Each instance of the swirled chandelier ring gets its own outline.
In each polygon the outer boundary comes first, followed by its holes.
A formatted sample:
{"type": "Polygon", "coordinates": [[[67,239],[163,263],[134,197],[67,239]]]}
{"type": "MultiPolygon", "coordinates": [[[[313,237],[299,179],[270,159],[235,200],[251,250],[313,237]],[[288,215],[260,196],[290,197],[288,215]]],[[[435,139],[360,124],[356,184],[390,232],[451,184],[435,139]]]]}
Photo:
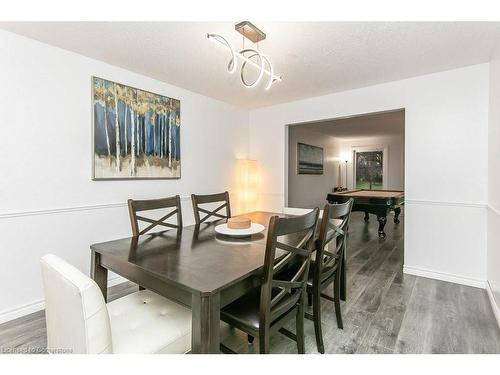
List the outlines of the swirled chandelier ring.
{"type": "Polygon", "coordinates": [[[227,67],[228,73],[232,74],[238,69],[238,59],[242,61],[240,71],[240,79],[245,88],[252,88],[258,85],[262,80],[265,75],[269,77],[265,90],[269,90],[274,82],[282,80],[281,76],[275,74],[274,71],[273,66],[269,58],[256,49],[250,48],[243,49],[239,51],[235,50],[227,40],[227,39],[217,34],[212,34],[208,33],[206,37],[217,42],[221,45],[230,50],[231,57],[227,67]],[[245,66],[251,66],[258,69],[259,73],[257,78],[254,82],[250,83],[247,82],[244,77],[245,66]],[[254,61],[255,57],[258,60],[254,61]]]}

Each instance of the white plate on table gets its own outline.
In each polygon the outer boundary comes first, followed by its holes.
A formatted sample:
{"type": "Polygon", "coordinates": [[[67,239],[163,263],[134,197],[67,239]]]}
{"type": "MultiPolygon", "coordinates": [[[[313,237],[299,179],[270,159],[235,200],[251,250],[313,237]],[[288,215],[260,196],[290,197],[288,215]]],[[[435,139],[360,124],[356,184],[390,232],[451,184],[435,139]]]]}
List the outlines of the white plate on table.
{"type": "Polygon", "coordinates": [[[227,223],[218,225],[214,228],[217,233],[228,236],[235,237],[245,237],[262,232],[266,228],[262,225],[257,223],[251,223],[250,228],[242,229],[234,229],[228,228],[227,223]]]}

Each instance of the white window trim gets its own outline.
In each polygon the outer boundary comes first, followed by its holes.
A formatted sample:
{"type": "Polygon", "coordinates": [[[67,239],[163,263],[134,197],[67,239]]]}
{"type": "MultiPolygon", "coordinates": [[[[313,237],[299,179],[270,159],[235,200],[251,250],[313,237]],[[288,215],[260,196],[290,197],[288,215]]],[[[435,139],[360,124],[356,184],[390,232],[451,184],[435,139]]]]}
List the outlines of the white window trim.
{"type": "Polygon", "coordinates": [[[383,151],[383,176],[382,189],[387,189],[388,183],[388,167],[389,145],[371,145],[369,146],[352,146],[352,182],[353,190],[356,189],[356,160],[355,156],[356,152],[383,151]]]}

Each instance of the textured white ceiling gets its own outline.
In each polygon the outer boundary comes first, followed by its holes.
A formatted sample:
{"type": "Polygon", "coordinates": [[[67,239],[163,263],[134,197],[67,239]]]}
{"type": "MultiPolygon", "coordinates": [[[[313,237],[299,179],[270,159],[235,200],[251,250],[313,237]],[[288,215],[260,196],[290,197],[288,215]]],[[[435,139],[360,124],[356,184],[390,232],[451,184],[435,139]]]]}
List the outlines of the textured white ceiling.
{"type": "Polygon", "coordinates": [[[344,141],[350,141],[370,138],[389,137],[400,137],[404,136],[405,113],[403,110],[382,112],[337,119],[319,121],[311,123],[298,124],[293,126],[307,126],[308,130],[337,138],[344,141]]]}
{"type": "Polygon", "coordinates": [[[500,31],[500,23],[459,22],[455,23],[348,23],[342,22],[320,23],[253,22],[269,36],[259,46],[260,50],[270,57],[277,73],[282,75],[283,81],[274,85],[267,93],[262,86],[248,90],[239,83],[238,74],[230,75],[225,72],[230,53],[206,39],[207,32],[222,34],[234,43],[234,47],[240,47],[242,38],[234,29],[234,23],[214,22],[160,22],[38,23],[0,23],[1,28],[103,61],[227,102],[247,108],[254,108],[336,92],[489,61],[491,53],[500,31]]]}

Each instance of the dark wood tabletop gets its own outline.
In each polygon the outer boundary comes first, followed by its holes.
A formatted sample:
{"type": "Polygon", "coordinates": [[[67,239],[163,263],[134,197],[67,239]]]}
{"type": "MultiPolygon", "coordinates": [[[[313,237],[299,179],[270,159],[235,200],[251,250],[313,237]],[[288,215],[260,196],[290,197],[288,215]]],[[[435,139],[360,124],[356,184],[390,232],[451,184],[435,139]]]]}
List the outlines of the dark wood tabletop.
{"type": "MultiPolygon", "coordinates": [[[[269,221],[272,215],[283,216],[287,215],[265,212],[254,212],[242,215],[265,226],[265,232],[245,238],[233,238],[217,234],[213,228],[221,222],[196,225],[152,234],[115,240],[91,245],[92,255],[91,273],[106,298],[107,282],[107,270],[112,271],[146,288],[191,307],[193,312],[192,353],[216,353],[219,349],[219,312],[221,308],[260,284],[260,277],[264,261],[266,233],[269,221]]],[[[293,244],[294,236],[285,241],[293,244]]]]}
{"type": "Polygon", "coordinates": [[[143,270],[193,293],[209,294],[218,292],[223,288],[235,283],[249,274],[259,270],[263,265],[267,227],[269,220],[272,215],[284,216],[280,214],[258,212],[243,215],[254,222],[264,225],[265,229],[262,233],[242,238],[227,237],[216,233],[214,227],[222,221],[185,227],[181,230],[169,230],[137,237],[130,237],[91,245],[91,249],[105,257],[112,257],[119,261],[132,264],[143,270]]]}

